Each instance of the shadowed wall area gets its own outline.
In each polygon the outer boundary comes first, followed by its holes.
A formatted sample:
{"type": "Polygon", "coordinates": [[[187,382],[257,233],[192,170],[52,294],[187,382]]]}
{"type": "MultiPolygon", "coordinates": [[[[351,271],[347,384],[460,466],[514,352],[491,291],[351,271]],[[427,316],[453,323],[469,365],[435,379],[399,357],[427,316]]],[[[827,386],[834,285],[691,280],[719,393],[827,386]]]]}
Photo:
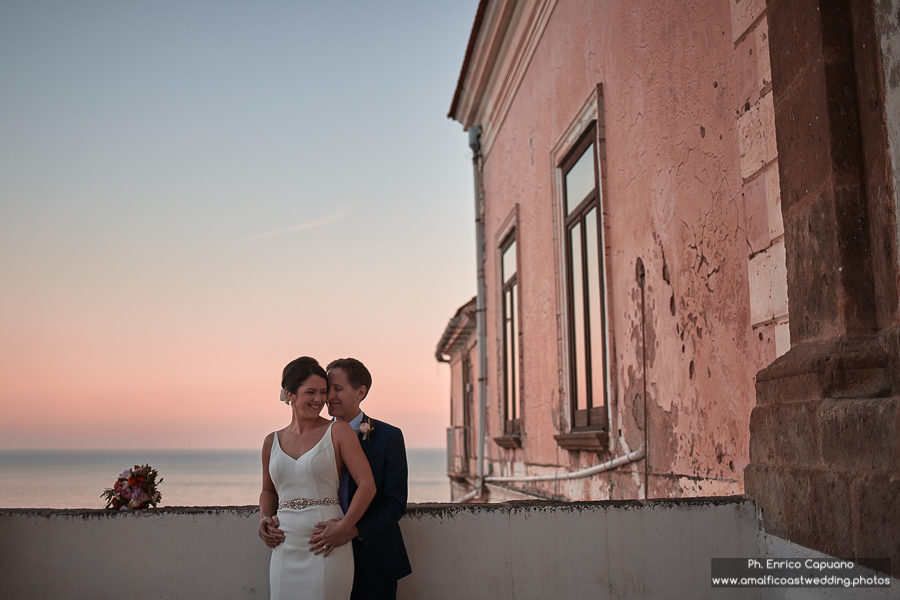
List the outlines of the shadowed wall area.
{"type": "Polygon", "coordinates": [[[791,318],[791,350],[757,375],[757,405],[751,414],[750,463],[745,472],[745,491],[758,502],[766,531],[832,555],[857,559],[890,557],[895,578],[900,571],[900,447],[896,440],[900,422],[900,332],[898,328],[897,181],[892,179],[891,150],[898,142],[895,111],[884,111],[900,87],[899,46],[900,2],[849,0],[835,2],[773,0],[768,3],[771,61],[791,318]]]}

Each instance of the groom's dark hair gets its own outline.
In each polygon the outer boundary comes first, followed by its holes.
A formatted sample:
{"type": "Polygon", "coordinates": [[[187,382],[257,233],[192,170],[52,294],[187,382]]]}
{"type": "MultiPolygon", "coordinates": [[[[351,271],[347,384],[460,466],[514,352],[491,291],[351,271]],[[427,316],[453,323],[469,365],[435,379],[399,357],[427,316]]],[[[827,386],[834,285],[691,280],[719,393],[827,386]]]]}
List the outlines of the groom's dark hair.
{"type": "Polygon", "coordinates": [[[354,389],[358,389],[362,386],[366,386],[366,396],[371,388],[372,380],[371,374],[361,361],[353,358],[341,358],[333,361],[327,365],[326,371],[330,371],[334,368],[340,368],[345,372],[348,382],[354,389]]]}

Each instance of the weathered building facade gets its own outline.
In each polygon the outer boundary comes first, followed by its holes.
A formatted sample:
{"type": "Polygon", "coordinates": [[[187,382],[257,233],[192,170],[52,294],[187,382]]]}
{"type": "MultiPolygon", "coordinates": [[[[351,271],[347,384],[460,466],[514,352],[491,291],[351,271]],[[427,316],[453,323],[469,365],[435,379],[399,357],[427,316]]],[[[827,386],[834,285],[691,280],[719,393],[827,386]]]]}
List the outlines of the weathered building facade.
{"type": "MultiPolygon", "coordinates": [[[[665,2],[645,3],[524,0],[481,2],[450,114],[470,132],[477,131],[476,178],[484,225],[486,472],[492,499],[519,498],[524,494],[575,499],[603,499],[733,494],[743,491],[742,471],[749,461],[749,419],[755,401],[754,374],[789,349],[787,288],[765,6],[758,2],[665,2]],[[545,476],[582,469],[642,449],[645,457],[605,473],[563,481],[501,481],[499,477],[545,476]]],[[[475,330],[451,321],[438,352],[451,362],[456,496],[467,493],[477,474],[478,366],[475,330]]]]}
{"type": "Polygon", "coordinates": [[[737,494],[746,491],[757,501],[770,532],[837,556],[891,557],[900,566],[900,402],[897,197],[900,159],[900,0],[735,0],[635,2],[566,0],[482,0],[449,114],[468,131],[473,148],[482,291],[452,318],[438,346],[438,359],[449,362],[452,376],[448,466],[454,499],[501,500],[536,496],[570,499],[614,499],[737,494]]]}

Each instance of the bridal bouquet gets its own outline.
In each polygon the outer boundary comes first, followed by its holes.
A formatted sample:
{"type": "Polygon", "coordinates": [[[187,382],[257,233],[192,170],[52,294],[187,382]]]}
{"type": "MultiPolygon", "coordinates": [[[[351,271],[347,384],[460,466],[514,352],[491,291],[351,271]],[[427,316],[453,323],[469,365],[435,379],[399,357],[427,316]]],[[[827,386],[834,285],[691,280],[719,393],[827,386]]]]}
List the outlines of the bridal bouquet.
{"type": "Polygon", "coordinates": [[[100,496],[105,497],[107,504],[105,508],[110,509],[123,510],[140,509],[148,507],[155,507],[161,499],[161,495],[156,486],[164,481],[161,477],[157,482],[158,473],[156,469],[152,469],[149,465],[140,466],[136,465],[131,469],[127,469],[120,474],[113,488],[106,489],[100,496]]]}

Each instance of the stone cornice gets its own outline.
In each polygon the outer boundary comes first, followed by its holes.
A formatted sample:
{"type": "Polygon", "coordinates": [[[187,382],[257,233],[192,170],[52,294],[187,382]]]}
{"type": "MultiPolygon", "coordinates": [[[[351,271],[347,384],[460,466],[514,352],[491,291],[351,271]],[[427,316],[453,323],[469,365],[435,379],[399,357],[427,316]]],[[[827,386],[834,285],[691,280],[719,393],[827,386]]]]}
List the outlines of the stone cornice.
{"type": "Polygon", "coordinates": [[[482,125],[482,153],[487,156],[508,112],[556,4],[557,0],[497,0],[488,2],[480,28],[471,32],[475,39],[471,54],[460,78],[455,96],[454,111],[450,116],[462,124],[465,130],[474,125],[482,125]]]}

